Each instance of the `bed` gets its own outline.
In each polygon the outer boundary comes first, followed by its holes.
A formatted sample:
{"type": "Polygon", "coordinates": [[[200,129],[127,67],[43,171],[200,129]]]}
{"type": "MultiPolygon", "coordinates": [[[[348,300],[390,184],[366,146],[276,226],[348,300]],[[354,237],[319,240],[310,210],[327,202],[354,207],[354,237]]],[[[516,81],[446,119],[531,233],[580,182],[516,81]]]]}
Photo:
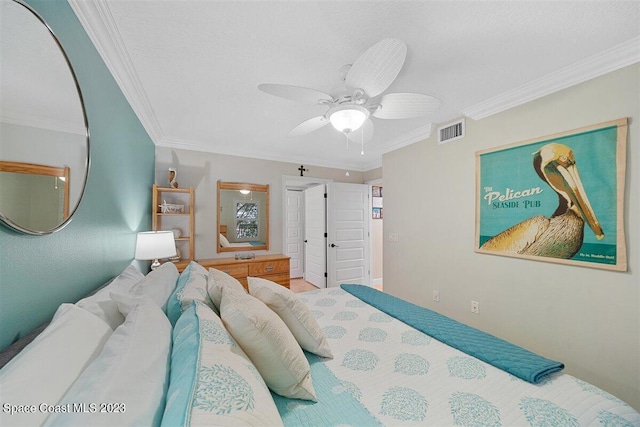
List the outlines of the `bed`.
{"type": "Polygon", "coordinates": [[[219,237],[220,247],[231,248],[250,248],[256,246],[264,246],[266,242],[256,241],[234,242],[229,242],[227,235],[227,226],[221,224],[219,228],[219,237]]]}
{"type": "MultiPolygon", "coordinates": [[[[341,397],[335,402],[355,400],[370,414],[370,419],[362,425],[412,425],[517,426],[640,425],[640,415],[619,399],[592,385],[559,371],[552,372],[537,379],[538,383],[528,382],[439,341],[398,320],[341,288],[307,292],[299,296],[309,307],[329,339],[334,359],[320,361],[337,379],[337,383],[332,389],[318,393],[338,393],[341,397]]],[[[308,404],[296,404],[274,396],[285,425],[310,425],[299,421],[308,404]]],[[[336,418],[333,410],[327,413],[327,423],[322,418],[322,411],[317,411],[314,425],[329,425],[336,418]]],[[[393,299],[379,302],[385,310],[393,307],[393,299]]],[[[349,425],[347,412],[336,417],[349,425]]],[[[543,361],[542,366],[554,366],[553,361],[543,361]]],[[[515,372],[518,364],[506,362],[515,372]]],[[[523,378],[534,372],[521,372],[523,378]]],[[[368,288],[368,295],[379,292],[368,288]]],[[[461,338],[452,333],[451,341],[461,338]]]]}
{"type": "Polygon", "coordinates": [[[63,304],[49,326],[12,361],[0,370],[0,425],[149,425],[176,426],[197,425],[372,426],[376,425],[497,426],[640,426],[640,414],[627,404],[599,388],[562,372],[563,363],[545,358],[440,315],[364,286],[350,285],[296,294],[265,279],[248,278],[249,292],[230,275],[192,263],[180,274],[170,262],[144,277],[131,266],[104,289],[74,304],[63,304]]]}

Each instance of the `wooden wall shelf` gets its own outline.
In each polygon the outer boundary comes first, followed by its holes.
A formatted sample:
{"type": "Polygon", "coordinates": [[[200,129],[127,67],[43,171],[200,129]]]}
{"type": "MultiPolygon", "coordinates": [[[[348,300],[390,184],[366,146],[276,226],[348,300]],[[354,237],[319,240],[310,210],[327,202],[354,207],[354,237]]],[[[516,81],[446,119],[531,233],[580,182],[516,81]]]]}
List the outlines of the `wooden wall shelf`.
{"type": "Polygon", "coordinates": [[[176,238],[176,246],[181,255],[181,259],[176,265],[181,272],[190,261],[195,259],[195,223],[194,200],[194,191],[192,187],[188,188],[167,188],[159,187],[154,183],[152,198],[152,227],[153,231],[178,229],[182,232],[180,237],[176,238]],[[185,212],[181,213],[162,213],[159,206],[166,200],[169,203],[184,205],[185,212]]]}

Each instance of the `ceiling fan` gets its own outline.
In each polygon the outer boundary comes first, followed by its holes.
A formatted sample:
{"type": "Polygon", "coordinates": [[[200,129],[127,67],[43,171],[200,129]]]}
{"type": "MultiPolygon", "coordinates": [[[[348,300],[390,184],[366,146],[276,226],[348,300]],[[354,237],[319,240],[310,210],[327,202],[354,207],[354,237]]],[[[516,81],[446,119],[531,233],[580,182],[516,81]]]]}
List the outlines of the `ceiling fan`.
{"type": "Polygon", "coordinates": [[[385,94],[378,98],[391,84],[400,72],[406,57],[407,47],[405,43],[397,39],[388,38],[382,40],[371,47],[361,55],[347,71],[342,85],[335,96],[313,89],[295,86],[278,84],[259,84],[258,89],[269,94],[307,104],[324,105],[329,108],[324,115],[313,117],[299,124],[288,132],[288,136],[299,136],[315,131],[331,123],[335,129],[345,134],[348,144],[349,140],[365,143],[372,138],[374,127],[370,117],[382,119],[400,119],[417,117],[433,113],[440,105],[440,101],[430,96],[416,93],[395,93],[385,94]],[[361,132],[353,133],[360,128],[361,132]]]}

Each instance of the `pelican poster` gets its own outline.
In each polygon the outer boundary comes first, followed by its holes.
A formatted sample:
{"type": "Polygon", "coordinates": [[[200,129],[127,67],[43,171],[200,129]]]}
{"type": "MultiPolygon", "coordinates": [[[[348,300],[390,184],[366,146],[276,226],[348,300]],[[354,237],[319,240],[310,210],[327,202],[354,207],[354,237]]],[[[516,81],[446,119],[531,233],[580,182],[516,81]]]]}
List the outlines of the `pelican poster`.
{"type": "Polygon", "coordinates": [[[626,271],[627,267],[623,225],[627,122],[626,118],[498,148],[476,152],[476,205],[476,252],[615,270],[626,271]]]}

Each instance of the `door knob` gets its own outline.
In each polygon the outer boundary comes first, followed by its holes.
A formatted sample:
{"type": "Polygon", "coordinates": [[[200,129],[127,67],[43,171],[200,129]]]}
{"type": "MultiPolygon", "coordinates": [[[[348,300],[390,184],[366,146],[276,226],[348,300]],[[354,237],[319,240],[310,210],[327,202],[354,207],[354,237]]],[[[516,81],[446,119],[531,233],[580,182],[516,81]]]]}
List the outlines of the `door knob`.
{"type": "Polygon", "coordinates": [[[333,247],[331,248],[335,247],[339,247],[339,246],[334,244],[333,242],[331,245],[330,243],[330,247],[333,247]]]}

